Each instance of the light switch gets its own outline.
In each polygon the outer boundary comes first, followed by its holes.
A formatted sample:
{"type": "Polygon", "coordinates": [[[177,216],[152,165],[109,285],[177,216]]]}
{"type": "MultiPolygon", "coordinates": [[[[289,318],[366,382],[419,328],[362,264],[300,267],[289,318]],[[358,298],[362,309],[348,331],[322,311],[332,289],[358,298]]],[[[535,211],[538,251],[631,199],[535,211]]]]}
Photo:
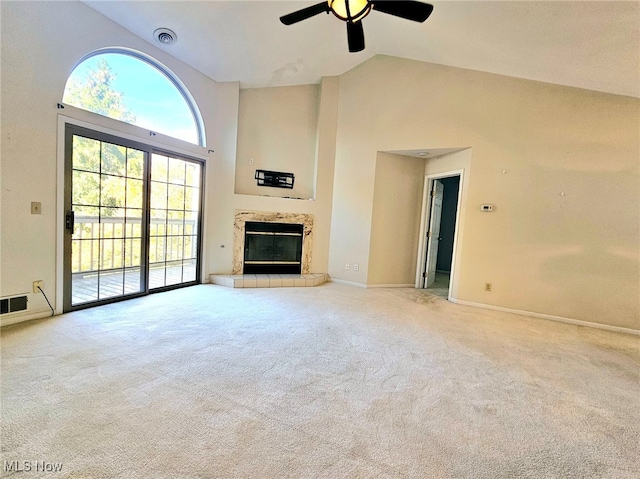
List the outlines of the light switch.
{"type": "Polygon", "coordinates": [[[41,202],[31,202],[31,214],[37,214],[37,215],[41,214],[41,202]]]}

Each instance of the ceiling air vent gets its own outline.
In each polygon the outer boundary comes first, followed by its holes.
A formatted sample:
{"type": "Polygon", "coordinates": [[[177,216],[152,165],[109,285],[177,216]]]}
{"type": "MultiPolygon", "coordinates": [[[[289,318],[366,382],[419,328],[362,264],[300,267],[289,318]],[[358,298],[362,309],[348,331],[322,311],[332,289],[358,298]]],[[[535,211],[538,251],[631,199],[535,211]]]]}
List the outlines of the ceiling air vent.
{"type": "Polygon", "coordinates": [[[160,43],[165,45],[174,44],[177,40],[177,35],[172,30],[165,28],[159,28],[154,31],[154,38],[160,43]]]}

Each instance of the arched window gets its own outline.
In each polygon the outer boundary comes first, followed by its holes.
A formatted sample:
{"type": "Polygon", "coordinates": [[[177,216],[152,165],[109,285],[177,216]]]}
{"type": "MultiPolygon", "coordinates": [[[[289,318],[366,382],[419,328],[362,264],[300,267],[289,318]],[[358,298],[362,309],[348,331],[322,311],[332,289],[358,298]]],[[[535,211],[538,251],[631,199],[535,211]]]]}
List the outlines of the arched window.
{"type": "Polygon", "coordinates": [[[180,80],[165,67],[148,56],[136,51],[112,48],[95,51],[83,58],[73,70],[66,83],[63,99],[64,103],[198,145],[205,146],[204,131],[200,114],[192,97],[180,80]]]}

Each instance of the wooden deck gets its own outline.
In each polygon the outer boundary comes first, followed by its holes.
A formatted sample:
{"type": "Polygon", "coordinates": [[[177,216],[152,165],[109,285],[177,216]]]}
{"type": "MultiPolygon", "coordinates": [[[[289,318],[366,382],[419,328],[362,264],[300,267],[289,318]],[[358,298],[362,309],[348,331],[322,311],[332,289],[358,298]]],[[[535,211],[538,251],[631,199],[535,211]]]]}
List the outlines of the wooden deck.
{"type": "MultiPolygon", "coordinates": [[[[141,287],[140,268],[129,268],[124,270],[97,273],[93,272],[74,274],[72,278],[72,304],[75,305],[137,293],[145,289],[141,287]]],[[[149,277],[149,290],[171,285],[194,281],[196,277],[196,270],[195,265],[179,265],[163,267],[151,267],[149,277]]]]}

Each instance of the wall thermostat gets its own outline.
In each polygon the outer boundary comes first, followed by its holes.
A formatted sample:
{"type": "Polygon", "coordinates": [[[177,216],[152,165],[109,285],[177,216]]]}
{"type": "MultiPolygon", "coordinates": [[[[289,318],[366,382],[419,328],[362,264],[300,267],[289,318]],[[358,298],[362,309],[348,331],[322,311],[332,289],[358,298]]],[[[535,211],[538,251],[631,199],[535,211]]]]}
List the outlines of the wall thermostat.
{"type": "Polygon", "coordinates": [[[483,204],[485,205],[481,205],[481,211],[485,212],[489,212],[493,211],[494,207],[493,205],[489,204],[483,204]]]}

